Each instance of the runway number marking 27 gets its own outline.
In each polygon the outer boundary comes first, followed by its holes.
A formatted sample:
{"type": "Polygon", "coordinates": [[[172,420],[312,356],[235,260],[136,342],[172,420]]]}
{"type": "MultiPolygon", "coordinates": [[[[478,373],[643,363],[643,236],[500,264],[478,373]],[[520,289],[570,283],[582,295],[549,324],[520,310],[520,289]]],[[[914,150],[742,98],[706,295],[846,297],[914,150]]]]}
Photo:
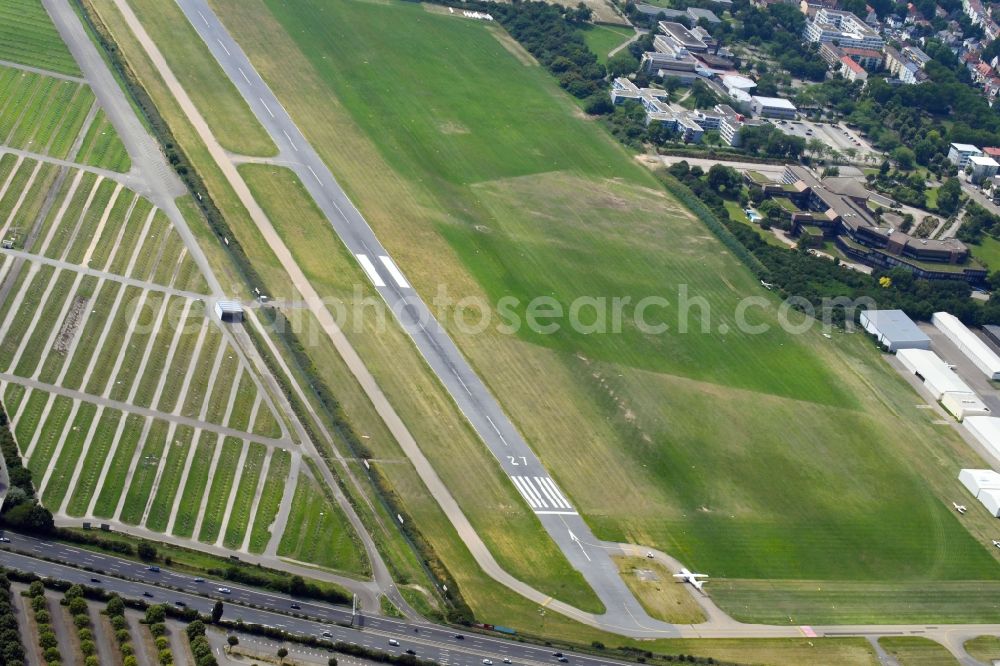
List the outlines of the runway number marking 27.
{"type": "Polygon", "coordinates": [[[516,457],[514,456],[507,456],[510,464],[513,466],[527,465],[527,460],[525,456],[516,457]]]}

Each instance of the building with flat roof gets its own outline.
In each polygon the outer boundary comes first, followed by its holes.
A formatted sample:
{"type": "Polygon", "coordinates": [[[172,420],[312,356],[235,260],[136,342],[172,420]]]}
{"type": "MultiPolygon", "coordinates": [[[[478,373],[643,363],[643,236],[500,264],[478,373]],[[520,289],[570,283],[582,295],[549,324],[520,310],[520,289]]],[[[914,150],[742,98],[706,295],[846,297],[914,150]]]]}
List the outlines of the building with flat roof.
{"type": "Polygon", "coordinates": [[[970,144],[952,143],[949,148],[948,159],[960,169],[964,169],[967,165],[970,157],[977,156],[981,156],[982,152],[975,146],[970,144]]]}
{"type": "Polygon", "coordinates": [[[677,18],[688,15],[683,11],[665,8],[659,6],[643,3],[637,3],[635,6],[636,11],[646,16],[653,17],[657,17],[661,15],[666,19],[677,18]]]}
{"type": "Polygon", "coordinates": [[[860,323],[865,330],[876,337],[880,345],[890,352],[895,352],[901,349],[930,349],[931,341],[929,337],[920,330],[910,317],[901,310],[866,310],[860,313],[860,323]]]}
{"type": "Polygon", "coordinates": [[[837,11],[823,7],[818,10],[812,20],[807,22],[804,32],[804,38],[808,41],[815,43],[831,43],[835,42],[842,47],[853,47],[880,50],[884,47],[885,43],[882,37],[874,31],[862,20],[850,12],[837,11]]]}
{"type": "Polygon", "coordinates": [[[696,7],[689,7],[686,11],[687,14],[694,23],[696,23],[701,19],[705,19],[709,23],[714,25],[715,24],[721,23],[721,20],[716,14],[710,10],[696,7]]]}
{"type": "Polygon", "coordinates": [[[215,303],[215,311],[216,315],[221,321],[234,323],[238,323],[244,321],[244,310],[242,305],[238,301],[220,300],[215,303]]]}
{"type": "Polygon", "coordinates": [[[955,316],[945,312],[937,312],[932,315],[932,323],[940,331],[978,368],[991,380],[1000,379],[1000,357],[990,347],[955,316]]]}
{"type": "Polygon", "coordinates": [[[759,96],[751,96],[751,108],[754,114],[761,116],[795,119],[797,116],[797,110],[793,103],[787,99],[759,96]]]}
{"type": "Polygon", "coordinates": [[[971,169],[970,180],[974,183],[980,183],[996,175],[1000,169],[1000,164],[991,157],[983,155],[975,155],[968,158],[968,165],[971,169]]]}
{"type": "Polygon", "coordinates": [[[924,389],[948,411],[960,421],[973,417],[989,415],[990,411],[975,392],[934,352],[922,349],[901,349],[895,354],[901,365],[922,381],[924,389]]]}
{"type": "Polygon", "coordinates": [[[683,48],[690,52],[694,53],[707,52],[708,48],[707,44],[695,36],[683,25],[679,23],[667,21],[659,21],[658,26],[661,33],[678,47],[683,48]]]}
{"type": "MultiPolygon", "coordinates": [[[[972,416],[964,421],[965,427],[990,455],[996,459],[1000,459],[1000,418],[993,416],[972,416]]],[[[1000,475],[992,470],[962,470],[966,477],[959,476],[963,484],[978,498],[978,490],[985,489],[1000,490],[1000,475]]]]}

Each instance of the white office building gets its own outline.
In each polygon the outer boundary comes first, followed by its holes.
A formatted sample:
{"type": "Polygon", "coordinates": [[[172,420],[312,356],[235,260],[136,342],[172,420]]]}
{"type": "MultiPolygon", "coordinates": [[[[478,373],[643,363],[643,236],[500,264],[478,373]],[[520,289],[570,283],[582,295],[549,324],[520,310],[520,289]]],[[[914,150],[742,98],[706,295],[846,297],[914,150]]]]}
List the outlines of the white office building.
{"type": "Polygon", "coordinates": [[[968,158],[968,165],[971,169],[970,180],[974,183],[978,184],[996,175],[1000,169],[1000,164],[990,157],[984,155],[974,156],[968,158]]]}
{"type": "Polygon", "coordinates": [[[751,96],[751,108],[754,114],[760,116],[794,119],[797,117],[797,109],[788,99],[757,96],[751,96]]]}

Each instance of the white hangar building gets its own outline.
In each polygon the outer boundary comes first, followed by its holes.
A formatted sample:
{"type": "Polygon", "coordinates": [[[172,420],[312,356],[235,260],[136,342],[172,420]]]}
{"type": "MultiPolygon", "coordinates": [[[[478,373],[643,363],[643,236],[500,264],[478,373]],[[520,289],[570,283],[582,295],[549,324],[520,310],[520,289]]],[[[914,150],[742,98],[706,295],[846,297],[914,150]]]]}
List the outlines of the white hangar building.
{"type": "Polygon", "coordinates": [[[901,349],[930,349],[931,341],[903,311],[898,310],[867,310],[860,313],[860,323],[867,332],[875,336],[880,344],[890,352],[895,352],[901,349]]]}

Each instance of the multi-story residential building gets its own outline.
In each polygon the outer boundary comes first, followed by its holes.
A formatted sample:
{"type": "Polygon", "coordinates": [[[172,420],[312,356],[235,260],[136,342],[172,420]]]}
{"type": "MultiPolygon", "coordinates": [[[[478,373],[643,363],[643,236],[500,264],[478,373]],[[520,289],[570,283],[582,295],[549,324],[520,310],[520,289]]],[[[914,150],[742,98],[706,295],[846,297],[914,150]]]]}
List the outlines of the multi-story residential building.
{"type": "Polygon", "coordinates": [[[882,65],[884,60],[883,54],[879,51],[871,49],[852,47],[841,47],[842,54],[847,56],[866,69],[875,70],[879,69],[882,65]]]}
{"type": "Polygon", "coordinates": [[[902,56],[922,69],[924,69],[926,65],[932,58],[916,46],[904,46],[901,52],[902,56]]]}
{"type": "Polygon", "coordinates": [[[816,43],[831,43],[835,41],[842,47],[854,47],[881,50],[885,45],[882,37],[852,13],[821,8],[816,13],[812,20],[807,22],[804,34],[806,40],[816,43]]]}
{"type": "Polygon", "coordinates": [[[971,157],[984,155],[975,145],[957,143],[951,143],[947,158],[960,169],[964,169],[968,164],[971,157]]]}
{"type": "Polygon", "coordinates": [[[845,55],[841,59],[840,73],[847,79],[852,82],[859,81],[865,82],[869,76],[864,68],[849,57],[845,55]]]}
{"type": "Polygon", "coordinates": [[[971,182],[978,184],[995,176],[1000,168],[1000,164],[991,157],[983,155],[971,156],[968,161],[968,165],[971,169],[970,178],[971,182]]]}

